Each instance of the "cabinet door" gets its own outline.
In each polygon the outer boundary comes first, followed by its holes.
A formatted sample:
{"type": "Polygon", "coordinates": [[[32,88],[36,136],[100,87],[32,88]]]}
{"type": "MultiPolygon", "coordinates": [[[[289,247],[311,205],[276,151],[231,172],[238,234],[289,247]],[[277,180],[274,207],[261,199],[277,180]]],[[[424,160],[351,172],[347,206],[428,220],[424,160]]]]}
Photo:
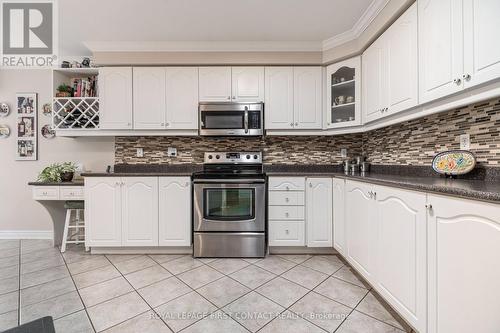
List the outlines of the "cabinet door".
{"type": "Polygon", "coordinates": [[[385,107],[389,109],[383,112],[383,116],[393,114],[413,107],[418,104],[418,53],[417,44],[418,40],[417,29],[417,4],[415,3],[384,33],[386,60],[385,58],[386,66],[387,88],[385,92],[387,94],[385,107]]]}
{"type": "Polygon", "coordinates": [[[264,102],[264,67],[232,67],[232,100],[240,102],[264,102]]]}
{"type": "Polygon", "coordinates": [[[497,284],[500,279],[500,205],[440,196],[431,195],[428,202],[433,205],[428,215],[429,305],[429,333],[451,332],[458,333],[474,332],[481,333],[498,332],[500,325],[500,289],[497,284]]]}
{"type": "Polygon", "coordinates": [[[166,70],[166,123],[165,125],[167,129],[198,129],[198,67],[168,67],[166,70]]]}
{"type": "Polygon", "coordinates": [[[377,221],[374,206],[374,201],[370,193],[374,190],[370,184],[348,181],[346,182],[345,211],[345,217],[347,222],[347,260],[354,266],[358,272],[364,276],[367,280],[372,281],[376,262],[376,243],[377,221]]]}
{"type": "Polygon", "coordinates": [[[461,80],[463,72],[463,32],[462,9],[462,0],[418,0],[419,76],[419,102],[424,103],[460,91],[463,87],[461,80]],[[460,82],[456,80],[460,78],[460,82]]]}
{"type": "Polygon", "coordinates": [[[344,208],[345,201],[344,197],[345,193],[345,179],[333,178],[332,186],[333,214],[333,247],[340,253],[345,256],[346,254],[346,235],[345,216],[344,217],[345,210],[345,206],[344,208]]]}
{"type": "Polygon", "coordinates": [[[464,0],[464,59],[465,63],[464,70],[465,77],[463,78],[465,87],[473,86],[500,77],[500,44],[498,41],[498,33],[500,30],[500,21],[498,18],[500,15],[500,1],[496,0],[464,0]],[[470,79],[466,76],[470,74],[470,79]]]}
{"type": "Polygon", "coordinates": [[[265,129],[294,129],[293,90],[293,67],[265,67],[265,129]]]}
{"type": "Polygon", "coordinates": [[[132,129],[132,110],[133,106],[132,99],[132,67],[105,67],[99,69],[99,94],[100,104],[99,108],[100,116],[100,123],[99,127],[103,129],[132,129]]]}
{"type": "Polygon", "coordinates": [[[307,178],[306,197],[306,209],[307,215],[306,219],[307,229],[307,247],[331,247],[333,244],[333,229],[332,202],[332,178],[307,178]]]}
{"type": "Polygon", "coordinates": [[[409,191],[386,187],[377,186],[375,189],[376,209],[378,216],[377,259],[377,267],[375,289],[411,324],[420,332],[426,332],[426,306],[427,302],[426,287],[427,278],[426,273],[426,195],[422,193],[409,191]]]}
{"type": "Polygon", "coordinates": [[[322,67],[294,67],[293,71],[294,73],[293,92],[294,100],[294,127],[298,129],[318,129],[322,128],[322,91],[323,87],[322,80],[322,67]]]}
{"type": "Polygon", "coordinates": [[[159,215],[159,246],[191,246],[191,183],[189,177],[159,177],[159,200],[160,204],[159,215]]]}
{"type": "Polygon", "coordinates": [[[199,101],[231,101],[231,67],[199,67],[199,101]]]}
{"type": "Polygon", "coordinates": [[[385,68],[386,61],[384,59],[385,56],[384,51],[385,44],[383,39],[378,39],[362,54],[362,85],[363,107],[364,121],[369,122],[377,119],[383,116],[383,109],[385,106],[386,87],[385,68]]]}
{"type": "Polygon", "coordinates": [[[165,122],[166,105],[165,86],[165,69],[160,67],[152,68],[147,68],[137,67],[133,69],[133,99],[134,129],[163,129],[165,122]]]}
{"type": "Polygon", "coordinates": [[[122,246],[121,206],[121,179],[118,177],[86,177],[85,180],[85,242],[86,246],[122,246]]]}
{"type": "Polygon", "coordinates": [[[123,205],[122,210],[122,246],[158,246],[158,177],[124,177],[122,184],[123,205]]]}

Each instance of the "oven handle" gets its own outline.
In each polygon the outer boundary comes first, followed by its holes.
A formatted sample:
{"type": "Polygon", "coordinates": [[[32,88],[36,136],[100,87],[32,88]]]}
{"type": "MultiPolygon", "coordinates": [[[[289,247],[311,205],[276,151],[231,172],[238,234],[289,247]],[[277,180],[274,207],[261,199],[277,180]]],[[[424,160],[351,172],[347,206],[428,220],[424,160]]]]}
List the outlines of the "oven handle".
{"type": "Polygon", "coordinates": [[[248,106],[245,106],[244,119],[244,125],[245,133],[248,133],[249,129],[249,121],[248,116],[249,118],[248,106]]]}
{"type": "Polygon", "coordinates": [[[196,179],[198,180],[193,180],[193,183],[232,183],[251,184],[263,184],[267,181],[264,179],[196,179]]]}

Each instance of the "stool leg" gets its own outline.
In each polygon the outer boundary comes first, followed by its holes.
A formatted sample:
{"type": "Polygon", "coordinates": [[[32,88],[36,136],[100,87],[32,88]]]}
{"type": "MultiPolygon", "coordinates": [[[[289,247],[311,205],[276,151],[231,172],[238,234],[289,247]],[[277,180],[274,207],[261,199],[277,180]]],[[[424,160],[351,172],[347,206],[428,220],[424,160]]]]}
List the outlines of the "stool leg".
{"type": "Polygon", "coordinates": [[[76,212],[76,236],[77,246],[79,243],[79,233],[80,227],[79,229],[80,219],[80,209],[77,209],[76,212]]]}
{"type": "Polygon", "coordinates": [[[66,245],[68,233],[68,229],[71,217],[71,209],[67,209],[65,223],[64,229],[62,242],[61,249],[61,253],[64,253],[66,250],[66,245]]]}

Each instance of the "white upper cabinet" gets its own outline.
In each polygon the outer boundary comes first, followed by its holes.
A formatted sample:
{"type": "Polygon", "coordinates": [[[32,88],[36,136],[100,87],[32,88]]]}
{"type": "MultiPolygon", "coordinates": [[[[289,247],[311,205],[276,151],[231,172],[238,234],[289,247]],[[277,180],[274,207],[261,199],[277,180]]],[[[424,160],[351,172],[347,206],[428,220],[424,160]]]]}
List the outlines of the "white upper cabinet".
{"type": "Polygon", "coordinates": [[[459,91],[462,89],[461,79],[463,71],[463,36],[462,13],[462,0],[418,0],[419,70],[419,100],[421,104],[459,91]]]}
{"type": "Polygon", "coordinates": [[[345,213],[345,180],[338,178],[333,178],[332,188],[333,212],[333,246],[338,252],[344,256],[346,256],[346,236],[345,213]]]}
{"type": "Polygon", "coordinates": [[[363,54],[363,77],[362,81],[364,120],[368,122],[411,108],[418,104],[418,52],[417,47],[418,43],[417,24],[417,4],[413,4],[410,8],[391,25],[363,54]]]}
{"type": "Polygon", "coordinates": [[[294,125],[294,113],[293,109],[294,99],[293,95],[294,91],[293,83],[294,83],[293,67],[265,67],[265,129],[293,129],[294,125]]]}
{"type": "Polygon", "coordinates": [[[133,124],[132,120],[133,116],[132,112],[133,108],[132,101],[132,67],[104,67],[99,69],[99,92],[100,104],[99,108],[100,114],[100,128],[105,129],[132,129],[133,124]]]}
{"type": "Polygon", "coordinates": [[[166,116],[165,127],[168,129],[198,129],[198,67],[167,67],[165,72],[166,78],[166,116]]]}
{"type": "Polygon", "coordinates": [[[380,186],[376,186],[374,190],[376,201],[376,206],[371,219],[377,221],[377,267],[375,288],[390,304],[420,332],[426,332],[426,304],[427,300],[426,251],[426,194],[422,193],[380,186]]]}
{"type": "Polygon", "coordinates": [[[294,106],[293,110],[294,116],[294,128],[299,129],[318,129],[322,128],[322,90],[323,84],[321,67],[294,67],[293,71],[294,77],[294,91],[293,95],[294,99],[294,106]]]}
{"type": "Polygon", "coordinates": [[[164,128],[166,103],[165,88],[165,69],[160,67],[155,67],[149,68],[137,67],[133,69],[133,99],[134,129],[160,129],[164,128]]]}
{"type": "Polygon", "coordinates": [[[386,78],[387,82],[386,91],[387,95],[386,100],[387,114],[393,114],[413,107],[418,105],[418,43],[417,4],[415,3],[400,17],[396,21],[385,33],[386,71],[386,78]]]}
{"type": "Polygon", "coordinates": [[[465,88],[479,84],[500,77],[500,43],[498,35],[500,28],[500,1],[496,0],[463,0],[464,36],[464,68],[463,79],[465,88]]]}
{"type": "Polygon", "coordinates": [[[361,67],[361,57],[358,56],[338,63],[333,64],[327,67],[326,72],[327,81],[326,94],[326,108],[325,127],[332,128],[352,126],[361,124],[361,67]]]}
{"type": "Polygon", "coordinates": [[[500,245],[500,205],[440,196],[436,195],[430,195],[428,200],[432,207],[428,214],[428,252],[429,302],[428,306],[429,314],[429,333],[451,332],[456,333],[490,333],[499,331],[500,323],[500,288],[498,284],[500,277],[500,265],[499,261],[500,245]]]}
{"type": "Polygon", "coordinates": [[[332,205],[332,178],[307,178],[306,195],[306,205],[307,243],[307,247],[331,247],[333,239],[333,228],[332,205]]]}
{"type": "Polygon", "coordinates": [[[159,246],[191,246],[191,183],[189,177],[160,177],[159,182],[159,246]]]}
{"type": "Polygon", "coordinates": [[[232,95],[231,99],[234,101],[243,102],[264,102],[264,67],[232,67],[232,95]]]}
{"type": "Polygon", "coordinates": [[[231,67],[223,66],[225,67],[199,67],[199,101],[231,101],[232,95],[232,89],[231,82],[232,78],[231,71],[231,67]]]}
{"type": "Polygon", "coordinates": [[[122,228],[121,179],[118,177],[90,177],[85,179],[85,242],[86,246],[121,246],[122,234],[122,228]]]}
{"type": "Polygon", "coordinates": [[[124,177],[122,183],[122,246],[158,246],[158,177],[124,177]]]}

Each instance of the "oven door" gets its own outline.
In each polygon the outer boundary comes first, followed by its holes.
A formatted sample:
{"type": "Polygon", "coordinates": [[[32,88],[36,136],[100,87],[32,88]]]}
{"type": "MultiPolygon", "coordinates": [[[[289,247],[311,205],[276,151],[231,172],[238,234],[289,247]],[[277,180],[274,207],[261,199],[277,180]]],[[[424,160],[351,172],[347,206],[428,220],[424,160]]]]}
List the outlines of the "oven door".
{"type": "Polygon", "coordinates": [[[201,232],[220,231],[243,232],[248,231],[261,232],[265,231],[265,180],[255,180],[246,182],[242,182],[238,180],[232,181],[218,181],[205,181],[195,182],[194,187],[194,205],[193,203],[194,232],[201,232]]]}

